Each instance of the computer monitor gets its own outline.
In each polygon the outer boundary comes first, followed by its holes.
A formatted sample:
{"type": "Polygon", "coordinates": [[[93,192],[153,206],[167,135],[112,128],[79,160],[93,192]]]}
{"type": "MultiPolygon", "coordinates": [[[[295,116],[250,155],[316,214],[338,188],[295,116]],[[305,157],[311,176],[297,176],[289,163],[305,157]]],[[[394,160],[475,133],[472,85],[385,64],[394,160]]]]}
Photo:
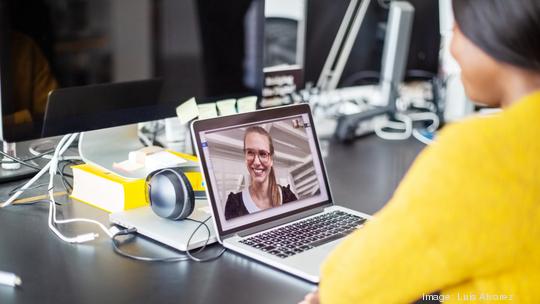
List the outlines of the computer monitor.
{"type": "Polygon", "coordinates": [[[16,142],[44,137],[116,126],[174,116],[176,106],[193,96],[201,103],[225,98],[260,95],[262,86],[262,71],[264,0],[81,0],[73,1],[51,0],[0,0],[0,110],[2,117],[0,128],[0,139],[6,142],[16,142]]]}
{"type": "MultiPolygon", "coordinates": [[[[364,19],[353,46],[337,87],[347,87],[356,85],[378,83],[380,75],[383,50],[389,11],[385,1],[371,0],[364,19]]],[[[306,10],[306,38],[304,68],[304,75],[306,83],[316,84],[318,80],[348,6],[351,0],[336,0],[332,1],[320,0],[308,0],[306,10]]],[[[408,59],[405,75],[405,80],[430,78],[437,74],[439,65],[440,36],[438,0],[407,0],[415,9],[408,59]]]]}

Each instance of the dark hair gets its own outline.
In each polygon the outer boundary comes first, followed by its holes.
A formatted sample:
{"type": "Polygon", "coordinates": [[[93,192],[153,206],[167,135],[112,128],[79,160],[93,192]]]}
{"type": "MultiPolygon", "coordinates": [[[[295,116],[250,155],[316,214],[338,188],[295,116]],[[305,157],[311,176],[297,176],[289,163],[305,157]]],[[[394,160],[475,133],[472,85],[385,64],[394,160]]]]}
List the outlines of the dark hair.
{"type": "Polygon", "coordinates": [[[455,19],[461,31],[476,45],[496,60],[529,70],[540,72],[540,0],[453,0],[453,7],[455,19]]]}
{"type": "MultiPolygon", "coordinates": [[[[280,190],[276,178],[274,168],[272,167],[269,174],[269,193],[273,207],[281,205],[280,194],[280,190]]],[[[247,128],[244,135],[244,151],[245,149],[245,142],[246,138],[249,133],[256,133],[264,136],[268,139],[269,145],[270,155],[273,156],[274,154],[274,148],[272,139],[269,133],[263,128],[259,126],[253,126],[247,128]]]]}

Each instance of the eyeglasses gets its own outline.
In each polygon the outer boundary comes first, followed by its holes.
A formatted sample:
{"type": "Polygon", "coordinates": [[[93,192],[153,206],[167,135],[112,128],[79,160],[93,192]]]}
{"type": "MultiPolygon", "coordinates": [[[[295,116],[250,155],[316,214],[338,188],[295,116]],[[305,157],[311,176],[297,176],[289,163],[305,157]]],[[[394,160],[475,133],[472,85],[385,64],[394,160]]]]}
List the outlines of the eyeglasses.
{"type": "Polygon", "coordinates": [[[246,159],[248,162],[252,162],[255,160],[255,156],[257,155],[261,163],[268,163],[270,159],[271,155],[269,151],[264,150],[250,149],[245,149],[244,151],[246,159]]]}

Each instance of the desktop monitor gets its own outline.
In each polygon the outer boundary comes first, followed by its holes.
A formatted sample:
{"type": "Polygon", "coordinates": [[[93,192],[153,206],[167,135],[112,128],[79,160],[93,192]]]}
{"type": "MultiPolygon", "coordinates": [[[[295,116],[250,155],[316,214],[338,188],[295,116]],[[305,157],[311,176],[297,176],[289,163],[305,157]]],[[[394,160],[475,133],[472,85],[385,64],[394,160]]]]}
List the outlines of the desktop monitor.
{"type": "Polygon", "coordinates": [[[2,118],[0,126],[0,140],[10,143],[76,132],[100,129],[175,116],[175,107],[193,96],[201,103],[232,97],[236,98],[251,95],[260,96],[262,83],[264,0],[78,0],[74,1],[54,0],[0,0],[0,111],[2,118]]]}
{"type": "MultiPolygon", "coordinates": [[[[359,31],[337,87],[347,87],[356,85],[378,83],[380,78],[381,64],[389,10],[384,1],[371,0],[361,27],[359,31]]],[[[351,0],[308,0],[306,10],[306,37],[304,70],[306,83],[316,84],[348,6],[351,0]]],[[[415,9],[408,59],[405,74],[405,80],[422,79],[429,79],[438,73],[440,42],[439,17],[438,0],[407,0],[415,9]]]]}

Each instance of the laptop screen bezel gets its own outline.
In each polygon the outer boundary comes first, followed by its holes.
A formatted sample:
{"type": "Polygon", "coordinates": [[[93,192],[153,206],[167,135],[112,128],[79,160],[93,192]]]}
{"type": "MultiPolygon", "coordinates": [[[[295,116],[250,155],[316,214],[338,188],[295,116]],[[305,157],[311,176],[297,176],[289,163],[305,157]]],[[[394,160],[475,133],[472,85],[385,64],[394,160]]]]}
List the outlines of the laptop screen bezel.
{"type": "Polygon", "coordinates": [[[205,178],[206,186],[206,192],[208,196],[208,200],[215,218],[214,221],[220,237],[228,235],[295,215],[312,209],[331,206],[333,202],[326,170],[321,153],[319,142],[313,122],[310,108],[308,104],[301,104],[299,105],[285,106],[246,113],[201,120],[197,120],[192,123],[192,130],[201,167],[205,178]],[[238,126],[293,116],[303,115],[307,113],[315,144],[318,158],[323,176],[324,184],[328,199],[302,208],[301,208],[256,221],[226,230],[223,230],[221,219],[218,214],[217,201],[215,197],[210,178],[207,161],[202,150],[202,145],[200,133],[233,126],[238,126]]]}

